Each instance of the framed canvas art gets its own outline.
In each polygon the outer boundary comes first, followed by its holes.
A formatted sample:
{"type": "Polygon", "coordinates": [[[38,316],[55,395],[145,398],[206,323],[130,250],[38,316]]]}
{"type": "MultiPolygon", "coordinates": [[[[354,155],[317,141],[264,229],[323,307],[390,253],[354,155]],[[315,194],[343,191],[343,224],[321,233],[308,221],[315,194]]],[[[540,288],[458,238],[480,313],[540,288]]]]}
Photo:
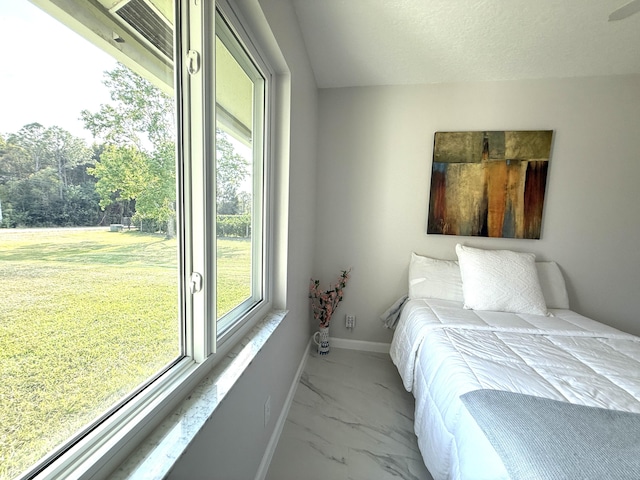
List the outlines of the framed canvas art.
{"type": "Polygon", "coordinates": [[[436,132],[434,138],[433,160],[427,233],[451,235],[534,239],[540,239],[546,182],[553,134],[552,130],[531,131],[436,132]]]}

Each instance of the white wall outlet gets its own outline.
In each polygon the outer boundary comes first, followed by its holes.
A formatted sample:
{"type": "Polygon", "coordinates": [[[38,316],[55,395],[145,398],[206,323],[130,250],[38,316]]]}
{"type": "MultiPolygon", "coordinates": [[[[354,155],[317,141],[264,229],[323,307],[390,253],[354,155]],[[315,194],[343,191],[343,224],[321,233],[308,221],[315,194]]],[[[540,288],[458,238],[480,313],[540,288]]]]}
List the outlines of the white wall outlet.
{"type": "Polygon", "coordinates": [[[355,319],[356,319],[355,315],[346,315],[346,319],[345,322],[346,328],[351,329],[355,328],[355,319]]]}
{"type": "Polygon", "coordinates": [[[271,407],[270,402],[271,402],[271,398],[272,397],[268,396],[266,402],[265,400],[264,409],[264,426],[266,427],[269,423],[271,407]]]}

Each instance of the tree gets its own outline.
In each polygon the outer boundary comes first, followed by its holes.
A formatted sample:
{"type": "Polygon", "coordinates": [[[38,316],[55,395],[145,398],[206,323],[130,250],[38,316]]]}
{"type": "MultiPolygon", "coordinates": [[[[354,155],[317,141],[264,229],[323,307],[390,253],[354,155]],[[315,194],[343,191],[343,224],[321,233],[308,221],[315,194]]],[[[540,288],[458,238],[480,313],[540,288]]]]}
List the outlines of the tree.
{"type": "Polygon", "coordinates": [[[9,136],[8,143],[16,147],[22,148],[25,153],[27,153],[32,163],[32,172],[35,173],[39,171],[45,162],[46,156],[45,150],[46,148],[46,139],[45,141],[46,130],[44,126],[39,123],[35,122],[24,126],[15,134],[9,136]]]}
{"type": "Polygon", "coordinates": [[[62,200],[64,187],[69,185],[68,176],[73,169],[91,163],[91,151],[86,145],[83,139],[75,137],[65,130],[56,126],[46,128],[38,123],[31,123],[20,129],[17,133],[9,135],[8,139],[4,142],[0,154],[2,161],[0,165],[0,172],[15,179],[22,179],[48,168],[56,170],[60,185],[59,194],[62,200]]]}
{"type": "Polygon", "coordinates": [[[252,197],[250,193],[242,191],[238,194],[239,206],[239,214],[251,214],[252,208],[252,197]]]}
{"type": "Polygon", "coordinates": [[[78,166],[90,164],[91,158],[91,150],[87,148],[84,140],[74,137],[67,131],[59,127],[55,126],[46,130],[44,134],[45,150],[45,154],[50,160],[52,167],[56,169],[58,177],[58,188],[60,200],[64,200],[65,191],[69,184],[68,177],[70,172],[78,166]]]}
{"type": "Polygon", "coordinates": [[[18,146],[13,143],[10,143],[6,140],[2,139],[0,143],[0,184],[4,184],[10,181],[25,178],[33,171],[29,154],[25,149],[18,146]]]}
{"type": "MultiPolygon", "coordinates": [[[[73,136],[65,130],[57,126],[46,128],[38,123],[30,123],[14,134],[10,134],[0,145],[0,200],[4,201],[6,214],[4,223],[9,225],[42,226],[83,225],[97,222],[95,214],[90,221],[87,215],[77,216],[76,206],[68,204],[67,195],[69,188],[80,185],[84,202],[92,200],[97,207],[97,201],[92,193],[94,182],[86,177],[86,167],[92,163],[91,150],[86,147],[84,140],[73,136]]],[[[75,191],[73,203],[77,201],[78,195],[75,191]]]]}
{"type": "MultiPolygon", "coordinates": [[[[100,204],[103,209],[118,202],[135,201],[136,217],[140,219],[149,219],[169,225],[175,216],[175,128],[173,99],[166,95],[151,83],[119,63],[113,70],[105,73],[104,83],[110,90],[111,104],[102,106],[95,114],[85,110],[81,114],[86,128],[97,138],[104,142],[104,149],[94,167],[88,171],[97,178],[96,190],[100,196],[100,204]]],[[[233,146],[226,133],[216,129],[217,163],[217,213],[236,214],[241,213],[242,205],[238,197],[240,187],[247,174],[247,161],[235,152],[233,146]]]]}
{"type": "Polygon", "coordinates": [[[81,115],[86,127],[94,136],[104,141],[104,148],[95,167],[88,172],[97,178],[96,190],[100,196],[100,205],[104,208],[116,201],[134,200],[138,219],[149,219],[168,226],[175,215],[175,129],[173,100],[148,81],[119,63],[114,69],[105,73],[104,83],[110,90],[112,104],[104,105],[95,113],[84,110],[81,115]]]}
{"type": "Polygon", "coordinates": [[[238,190],[248,173],[247,169],[248,163],[243,157],[236,153],[232,144],[229,140],[226,133],[219,129],[216,129],[216,148],[217,160],[216,171],[217,193],[217,214],[237,214],[242,213],[238,190]]]}
{"type": "Polygon", "coordinates": [[[158,88],[123,65],[118,63],[113,70],[105,72],[104,85],[110,89],[110,96],[112,104],[102,105],[98,112],[92,113],[87,110],[81,111],[81,117],[87,129],[91,132],[94,137],[103,139],[107,144],[126,145],[135,146],[141,150],[152,149],[156,146],[175,141],[175,128],[174,105],[173,99],[165,94],[158,88]]]}
{"type": "Polygon", "coordinates": [[[115,201],[135,199],[145,189],[146,177],[145,173],[147,161],[145,154],[133,146],[119,146],[107,144],[100,156],[100,161],[96,163],[95,167],[89,169],[88,173],[97,177],[96,190],[100,197],[100,207],[105,208],[115,201]]]}

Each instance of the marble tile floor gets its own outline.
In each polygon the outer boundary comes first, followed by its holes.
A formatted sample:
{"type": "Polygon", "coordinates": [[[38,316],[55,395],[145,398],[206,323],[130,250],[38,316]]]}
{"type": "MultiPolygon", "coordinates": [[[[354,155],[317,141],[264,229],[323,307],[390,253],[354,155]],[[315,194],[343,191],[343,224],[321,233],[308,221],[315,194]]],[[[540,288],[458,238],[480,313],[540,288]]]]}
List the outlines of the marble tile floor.
{"type": "Polygon", "coordinates": [[[311,352],[296,391],[295,396],[265,480],[385,480],[389,479],[432,480],[421,458],[413,428],[414,399],[403,387],[399,375],[388,354],[332,348],[328,356],[321,356],[311,352]]]}

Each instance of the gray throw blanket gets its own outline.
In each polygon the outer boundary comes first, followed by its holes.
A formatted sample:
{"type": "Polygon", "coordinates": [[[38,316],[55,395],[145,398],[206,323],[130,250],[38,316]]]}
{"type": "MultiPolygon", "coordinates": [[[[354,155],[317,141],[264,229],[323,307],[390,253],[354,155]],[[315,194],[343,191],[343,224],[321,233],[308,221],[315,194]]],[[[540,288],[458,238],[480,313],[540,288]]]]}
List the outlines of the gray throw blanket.
{"type": "Polygon", "coordinates": [[[460,397],[501,458],[509,475],[515,480],[526,479],[536,480],[581,479],[605,480],[640,479],[640,414],[576,405],[565,402],[509,392],[489,390],[477,390],[465,394],[460,397]]]}
{"type": "Polygon", "coordinates": [[[405,295],[400,298],[381,315],[380,318],[386,328],[393,329],[395,328],[398,322],[402,309],[404,305],[408,299],[408,295],[405,295]]]}

